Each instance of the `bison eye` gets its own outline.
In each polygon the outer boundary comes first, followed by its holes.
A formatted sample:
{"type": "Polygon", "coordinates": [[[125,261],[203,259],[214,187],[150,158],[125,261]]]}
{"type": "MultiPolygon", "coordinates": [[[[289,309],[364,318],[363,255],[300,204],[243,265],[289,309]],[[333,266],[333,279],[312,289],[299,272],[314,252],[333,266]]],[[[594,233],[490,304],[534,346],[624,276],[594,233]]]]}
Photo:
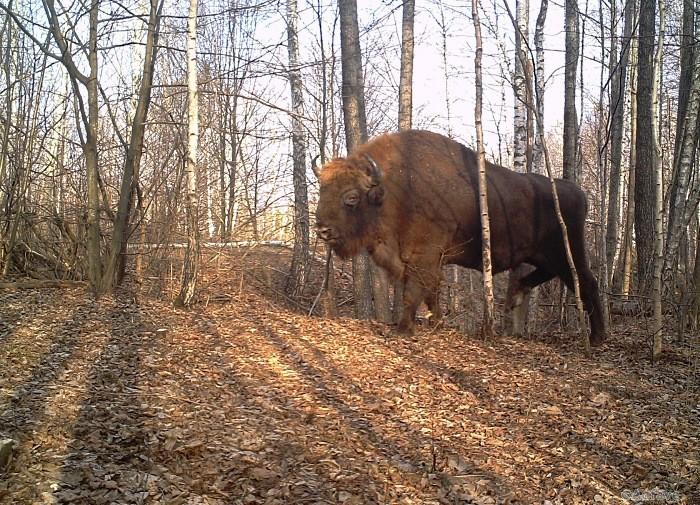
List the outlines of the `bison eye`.
{"type": "Polygon", "coordinates": [[[344,195],[343,200],[344,204],[349,207],[356,207],[360,200],[360,197],[359,192],[355,191],[350,191],[344,195]]]}

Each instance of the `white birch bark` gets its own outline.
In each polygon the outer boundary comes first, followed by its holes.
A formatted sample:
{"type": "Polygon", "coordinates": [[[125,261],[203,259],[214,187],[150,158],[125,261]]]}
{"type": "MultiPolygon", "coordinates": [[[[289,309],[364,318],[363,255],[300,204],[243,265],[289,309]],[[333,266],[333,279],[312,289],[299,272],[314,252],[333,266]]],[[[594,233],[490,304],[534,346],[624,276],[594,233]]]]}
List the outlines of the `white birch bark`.
{"type": "MultiPolygon", "coordinates": [[[[534,39],[536,64],[535,67],[535,87],[537,96],[544,97],[545,74],[544,73],[544,28],[548,7],[548,0],[541,0],[540,10],[537,18],[534,39]]],[[[533,165],[532,169],[533,173],[544,174],[544,169],[543,149],[540,129],[544,122],[544,100],[536,100],[536,125],[537,131],[534,142],[533,159],[533,165]]]]}
{"type": "Polygon", "coordinates": [[[656,152],[655,182],[654,250],[653,282],[652,287],[653,309],[653,335],[652,360],[656,360],[662,351],[663,316],[661,298],[661,277],[663,265],[663,159],[660,142],[661,135],[660,126],[660,92],[662,77],[663,55],[663,46],[665,35],[665,27],[666,5],[665,0],[658,0],[659,18],[659,29],[654,58],[652,93],[653,110],[652,115],[653,121],[652,128],[655,133],[653,141],[656,152]]]}
{"type": "Polygon", "coordinates": [[[630,148],[628,168],[629,166],[627,189],[627,206],[625,220],[624,261],[622,267],[622,295],[626,298],[630,295],[632,284],[633,248],[633,233],[635,213],[635,186],[637,119],[637,77],[636,73],[637,63],[637,44],[636,39],[632,39],[630,50],[630,148]]]}
{"type": "Polygon", "coordinates": [[[527,162],[528,130],[527,125],[529,100],[527,90],[527,78],[526,73],[529,68],[527,51],[529,27],[529,0],[516,0],[516,17],[515,50],[515,69],[513,78],[514,98],[514,127],[513,170],[523,173],[528,171],[527,162]]]}
{"type": "Polygon", "coordinates": [[[486,165],[482,121],[482,95],[483,91],[482,76],[482,46],[481,27],[478,9],[478,0],[472,0],[472,15],[474,26],[476,43],[475,56],[475,120],[477,143],[477,156],[479,175],[478,181],[482,244],[482,264],[484,295],[484,319],[482,329],[482,337],[487,338],[493,337],[494,313],[494,300],[491,255],[490,232],[490,226],[488,210],[486,165]]]}
{"type": "Polygon", "coordinates": [[[200,246],[197,189],[197,156],[199,133],[198,101],[197,58],[197,0],[190,0],[188,16],[187,45],[187,79],[188,101],[188,144],[186,166],[185,170],[186,190],[187,233],[188,239],[183,270],[180,292],[174,303],[179,306],[189,306],[195,299],[199,271],[200,259],[200,246]]]}

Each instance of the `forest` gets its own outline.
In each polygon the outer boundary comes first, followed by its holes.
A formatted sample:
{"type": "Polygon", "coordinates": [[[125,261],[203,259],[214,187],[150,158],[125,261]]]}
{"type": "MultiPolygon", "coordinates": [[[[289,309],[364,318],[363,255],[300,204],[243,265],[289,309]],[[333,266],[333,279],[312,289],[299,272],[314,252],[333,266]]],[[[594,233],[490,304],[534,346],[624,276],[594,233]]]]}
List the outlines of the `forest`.
{"type": "Polygon", "coordinates": [[[0,0],[0,504],[479,504],[700,503],[700,49],[700,0],[270,0],[0,0]],[[375,234],[349,255],[327,216],[356,213],[361,231],[386,218],[396,172],[424,170],[426,185],[448,201],[447,150],[437,141],[474,149],[466,190],[474,215],[457,218],[478,228],[459,246],[479,256],[460,265],[452,245],[435,246],[434,273],[412,258],[446,223],[421,200],[425,187],[403,195],[405,220],[390,228],[396,243],[375,234]],[[355,167],[367,193],[328,210],[337,167],[355,167]],[[526,201],[521,180],[534,181],[547,211],[503,221],[500,205],[526,201]],[[511,241],[550,225],[551,234],[527,242],[532,254],[511,241]],[[416,224],[421,211],[430,226],[416,224]]]}

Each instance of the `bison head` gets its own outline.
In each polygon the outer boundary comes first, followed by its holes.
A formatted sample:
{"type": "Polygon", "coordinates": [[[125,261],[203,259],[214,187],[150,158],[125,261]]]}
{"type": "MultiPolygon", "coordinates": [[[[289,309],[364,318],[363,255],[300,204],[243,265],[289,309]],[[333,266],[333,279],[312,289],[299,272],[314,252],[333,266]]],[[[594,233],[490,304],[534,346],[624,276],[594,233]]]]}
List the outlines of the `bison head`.
{"type": "Polygon", "coordinates": [[[348,258],[356,255],[371,244],[372,233],[380,207],[384,197],[384,188],[381,182],[382,175],[378,165],[368,156],[363,158],[356,157],[336,159],[325,165],[317,174],[320,182],[319,201],[316,213],[316,230],[319,237],[332,247],[335,253],[342,258],[348,258]]]}

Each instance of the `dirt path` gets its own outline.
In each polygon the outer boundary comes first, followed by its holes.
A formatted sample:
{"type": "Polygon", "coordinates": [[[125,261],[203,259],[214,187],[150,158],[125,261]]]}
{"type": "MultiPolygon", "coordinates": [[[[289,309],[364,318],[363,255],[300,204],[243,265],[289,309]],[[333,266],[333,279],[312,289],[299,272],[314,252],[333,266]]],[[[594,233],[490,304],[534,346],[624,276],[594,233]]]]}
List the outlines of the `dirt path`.
{"type": "Polygon", "coordinates": [[[0,477],[0,503],[151,503],[156,504],[437,503],[633,503],[654,498],[660,503],[700,504],[700,392],[697,349],[671,348],[664,363],[651,367],[644,348],[621,331],[591,360],[564,343],[501,339],[489,344],[448,331],[406,339],[384,334],[383,327],[355,321],[308,318],[277,308],[256,294],[236,295],[229,302],[192,311],[176,311],[170,305],[124,293],[94,302],[81,288],[0,292],[0,437],[17,441],[10,467],[0,477]]]}

